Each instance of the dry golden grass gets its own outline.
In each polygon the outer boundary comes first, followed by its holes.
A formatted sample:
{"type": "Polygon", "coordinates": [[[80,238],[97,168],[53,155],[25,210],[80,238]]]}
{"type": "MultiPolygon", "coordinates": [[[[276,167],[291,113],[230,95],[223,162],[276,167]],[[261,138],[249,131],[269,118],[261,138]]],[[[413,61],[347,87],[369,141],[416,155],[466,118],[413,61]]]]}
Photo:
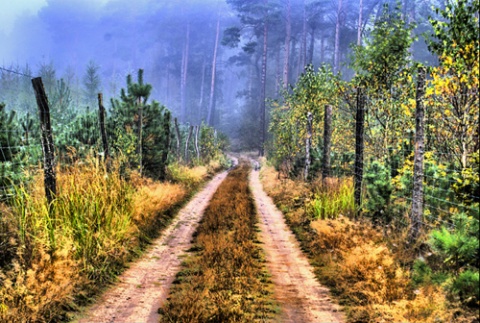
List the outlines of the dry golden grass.
{"type": "Polygon", "coordinates": [[[329,194],[329,189],[335,195],[340,186],[336,180],[331,180],[327,188],[321,183],[314,182],[311,187],[289,180],[280,180],[272,167],[264,167],[262,171],[262,181],[267,192],[284,212],[288,223],[307,252],[315,269],[318,279],[331,288],[333,293],[346,308],[349,322],[453,322],[453,312],[442,288],[430,286],[415,290],[411,284],[409,267],[402,265],[407,259],[412,260],[412,252],[405,244],[405,232],[399,229],[395,232],[390,228],[376,228],[368,220],[354,220],[341,216],[337,219],[323,220],[312,220],[306,205],[311,192],[319,192],[329,194]]]}
{"type": "Polygon", "coordinates": [[[141,186],[135,194],[133,201],[133,218],[136,223],[143,223],[147,224],[151,221],[151,217],[162,213],[176,206],[186,198],[187,190],[185,186],[180,184],[164,183],[154,182],[145,186],[141,186]]]}
{"type": "Polygon", "coordinates": [[[86,280],[81,274],[78,261],[74,259],[72,249],[65,246],[51,254],[43,249],[37,249],[35,259],[30,260],[31,264],[27,269],[22,264],[22,259],[15,260],[7,270],[0,270],[0,281],[2,285],[0,289],[0,322],[47,322],[65,320],[65,307],[73,305],[74,298],[80,287],[86,280]]]}
{"type": "Polygon", "coordinates": [[[0,253],[3,257],[0,269],[0,322],[46,322],[67,320],[69,311],[76,308],[76,304],[85,302],[124,269],[126,263],[136,257],[146,241],[159,234],[160,230],[168,224],[177,205],[186,199],[192,188],[192,182],[198,183],[206,170],[194,170],[188,183],[160,183],[144,178],[132,171],[129,183],[120,176],[118,165],[113,165],[109,173],[93,158],[57,170],[57,196],[49,212],[44,195],[43,176],[37,175],[28,187],[20,187],[11,206],[1,205],[0,238],[0,253]]]}
{"type": "Polygon", "coordinates": [[[190,188],[194,188],[204,181],[209,175],[208,170],[206,166],[197,166],[190,168],[187,166],[176,163],[168,165],[167,172],[167,177],[174,182],[182,183],[183,184],[190,188]]]}
{"type": "Polygon", "coordinates": [[[221,185],[213,197],[196,232],[192,256],[185,262],[170,293],[169,302],[161,309],[162,317],[161,322],[253,322],[269,320],[272,316],[272,302],[269,298],[270,293],[269,289],[268,276],[262,264],[263,255],[260,247],[255,243],[256,237],[255,225],[256,221],[255,211],[248,187],[248,167],[244,165],[231,172],[221,185]]]}

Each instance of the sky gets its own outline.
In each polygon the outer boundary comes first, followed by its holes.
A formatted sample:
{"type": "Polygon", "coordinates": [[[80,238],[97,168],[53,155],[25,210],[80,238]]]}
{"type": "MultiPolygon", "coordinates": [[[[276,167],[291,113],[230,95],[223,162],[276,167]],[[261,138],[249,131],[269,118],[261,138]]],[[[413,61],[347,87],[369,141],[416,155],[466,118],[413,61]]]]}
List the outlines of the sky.
{"type": "MultiPolygon", "coordinates": [[[[9,34],[12,30],[16,19],[21,16],[30,15],[36,15],[41,8],[47,6],[48,2],[52,2],[52,0],[0,0],[0,33],[9,34]]],[[[83,2],[88,3],[96,3],[100,5],[106,4],[110,0],[83,0],[83,2]]],[[[71,2],[79,2],[74,0],[60,0],[66,3],[71,2]]]]}
{"type": "Polygon", "coordinates": [[[13,27],[15,21],[19,16],[24,15],[34,15],[43,7],[47,5],[47,0],[0,0],[0,33],[9,34],[13,27]]]}

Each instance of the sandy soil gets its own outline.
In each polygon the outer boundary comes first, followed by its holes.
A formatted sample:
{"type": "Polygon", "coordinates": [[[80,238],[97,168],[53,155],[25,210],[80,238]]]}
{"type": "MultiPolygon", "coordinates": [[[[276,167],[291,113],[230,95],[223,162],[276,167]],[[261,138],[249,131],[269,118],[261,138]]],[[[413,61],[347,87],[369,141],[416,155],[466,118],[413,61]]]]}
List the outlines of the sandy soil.
{"type": "Polygon", "coordinates": [[[281,322],[314,322],[318,323],[337,322],[346,322],[340,307],[332,302],[329,295],[329,290],[319,284],[314,275],[313,270],[307,259],[302,253],[295,237],[286,224],[282,214],[263,190],[259,177],[259,171],[253,170],[250,175],[250,184],[259,216],[259,227],[262,231],[261,238],[266,253],[267,267],[272,275],[272,280],[275,286],[275,296],[281,307],[281,322]]]}
{"type": "Polygon", "coordinates": [[[182,256],[189,247],[192,236],[202,216],[203,212],[214,193],[227,174],[227,172],[223,172],[212,179],[201,192],[197,193],[192,199],[179,213],[173,222],[153,244],[140,260],[135,263],[119,277],[119,282],[101,296],[97,303],[86,310],[75,322],[81,323],[110,322],[120,323],[145,322],[158,322],[159,318],[157,310],[167,298],[169,289],[180,267],[182,256]]]}

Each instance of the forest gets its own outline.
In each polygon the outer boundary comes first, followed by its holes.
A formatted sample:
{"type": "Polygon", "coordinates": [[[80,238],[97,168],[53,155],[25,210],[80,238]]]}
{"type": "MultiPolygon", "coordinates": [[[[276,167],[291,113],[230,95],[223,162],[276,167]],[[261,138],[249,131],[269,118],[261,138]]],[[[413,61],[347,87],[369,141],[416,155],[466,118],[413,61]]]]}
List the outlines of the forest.
{"type": "Polygon", "coordinates": [[[71,0],[48,0],[18,15],[8,28],[0,29],[0,298],[0,318],[5,321],[69,321],[119,275],[174,221],[177,212],[220,172],[231,169],[237,157],[241,167],[225,180],[230,186],[214,196],[193,240],[192,250],[199,249],[177,275],[196,272],[187,278],[177,277],[168,302],[159,311],[161,321],[276,321],[274,294],[256,241],[255,206],[245,204],[246,214],[237,207],[222,218],[220,204],[232,199],[251,200],[246,162],[255,166],[266,193],[271,197],[308,258],[318,281],[329,288],[333,299],[344,308],[347,322],[477,322],[480,303],[479,223],[480,183],[479,67],[480,55],[479,0],[187,0],[183,1],[71,0]],[[216,261],[204,257],[211,241],[207,234],[220,234],[225,249],[241,244],[239,259],[247,259],[253,269],[237,268],[226,259],[225,266],[258,279],[260,288],[232,285],[230,278],[208,290],[209,277],[195,280],[202,264],[216,261]],[[226,309],[217,305],[215,297],[188,314],[183,311],[184,293],[195,295],[191,284],[201,282],[204,294],[215,295],[215,289],[238,289],[248,310],[236,312],[234,301],[225,299],[226,309]],[[240,242],[237,230],[247,234],[249,240],[240,242]]]}

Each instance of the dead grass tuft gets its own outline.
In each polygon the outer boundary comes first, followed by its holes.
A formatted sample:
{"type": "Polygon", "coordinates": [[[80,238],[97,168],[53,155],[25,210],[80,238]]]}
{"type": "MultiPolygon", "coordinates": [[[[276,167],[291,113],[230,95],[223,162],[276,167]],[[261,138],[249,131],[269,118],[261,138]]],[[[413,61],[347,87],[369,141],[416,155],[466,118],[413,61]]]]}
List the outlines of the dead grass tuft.
{"type": "Polygon", "coordinates": [[[176,206],[186,198],[187,190],[184,185],[179,184],[152,182],[139,188],[139,189],[135,194],[133,201],[133,219],[136,223],[147,225],[152,220],[151,217],[154,217],[176,206]]]}
{"type": "Polygon", "coordinates": [[[187,166],[176,163],[171,163],[173,164],[168,165],[167,172],[167,177],[174,182],[181,183],[185,185],[189,188],[194,188],[204,181],[208,176],[208,170],[206,166],[196,166],[192,168],[187,167],[187,166]]]}
{"type": "Polygon", "coordinates": [[[0,321],[5,322],[46,322],[66,320],[65,307],[74,306],[74,296],[86,278],[81,276],[79,262],[74,260],[71,248],[65,246],[52,254],[42,249],[37,250],[36,255],[29,268],[24,268],[19,260],[15,260],[8,270],[0,270],[0,281],[2,285],[0,289],[0,321]]]}

